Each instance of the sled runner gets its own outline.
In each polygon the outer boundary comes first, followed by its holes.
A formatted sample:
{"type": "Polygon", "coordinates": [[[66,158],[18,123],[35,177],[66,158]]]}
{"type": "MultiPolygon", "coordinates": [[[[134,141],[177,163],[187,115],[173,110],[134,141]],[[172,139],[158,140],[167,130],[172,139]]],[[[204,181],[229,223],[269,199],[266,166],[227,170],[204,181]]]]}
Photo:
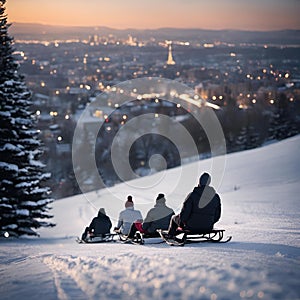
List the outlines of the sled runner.
{"type": "Polygon", "coordinates": [[[97,236],[90,236],[85,240],[80,239],[82,238],[77,237],[76,242],[79,243],[103,243],[108,242],[115,241],[114,238],[117,234],[113,234],[110,233],[106,234],[105,234],[97,236]]]}
{"type": "Polygon", "coordinates": [[[224,241],[224,234],[225,230],[214,229],[208,232],[194,232],[187,230],[181,230],[177,231],[176,236],[172,237],[173,238],[168,237],[167,233],[166,231],[158,230],[158,232],[163,240],[168,244],[174,246],[184,246],[185,244],[192,243],[210,242],[215,243],[226,243],[230,241],[232,237],[231,236],[227,237],[224,241]]]}
{"type": "Polygon", "coordinates": [[[128,239],[127,236],[121,235],[119,235],[119,238],[122,243],[139,245],[150,244],[159,244],[165,242],[160,240],[157,243],[157,238],[161,237],[159,235],[159,234],[150,235],[148,234],[142,233],[139,231],[137,231],[132,239],[128,239]]]}

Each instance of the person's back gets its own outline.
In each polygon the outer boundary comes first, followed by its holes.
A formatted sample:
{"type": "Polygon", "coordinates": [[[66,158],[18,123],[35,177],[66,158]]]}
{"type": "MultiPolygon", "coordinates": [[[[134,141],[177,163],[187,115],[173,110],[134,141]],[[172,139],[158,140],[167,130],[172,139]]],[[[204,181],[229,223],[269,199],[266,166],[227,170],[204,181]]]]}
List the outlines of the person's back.
{"type": "Polygon", "coordinates": [[[180,221],[184,226],[184,228],[193,231],[208,231],[212,230],[215,223],[220,219],[221,213],[221,204],[219,195],[216,192],[213,187],[209,186],[210,182],[210,178],[209,174],[205,173],[201,177],[198,186],[194,188],[193,192],[188,196],[183,205],[183,207],[180,213],[180,221]]]}
{"type": "Polygon", "coordinates": [[[159,194],[156,200],[156,204],[155,204],[154,208],[150,209],[143,223],[142,228],[149,233],[155,233],[157,229],[163,229],[163,230],[168,228],[172,215],[174,215],[174,211],[166,205],[166,201],[164,196],[163,194],[159,194]]]}
{"type": "Polygon", "coordinates": [[[98,235],[110,233],[110,228],[111,230],[112,224],[110,218],[106,215],[105,211],[102,207],[98,212],[98,216],[94,218],[93,219],[89,227],[89,230],[92,234],[97,236],[98,235]]]}
{"type": "Polygon", "coordinates": [[[128,196],[127,200],[125,204],[125,210],[121,211],[119,215],[119,218],[118,223],[116,229],[121,231],[120,232],[125,235],[128,235],[130,228],[132,224],[133,223],[138,220],[138,221],[142,222],[143,218],[141,213],[139,210],[135,210],[134,208],[134,204],[132,200],[132,196],[128,196]]]}

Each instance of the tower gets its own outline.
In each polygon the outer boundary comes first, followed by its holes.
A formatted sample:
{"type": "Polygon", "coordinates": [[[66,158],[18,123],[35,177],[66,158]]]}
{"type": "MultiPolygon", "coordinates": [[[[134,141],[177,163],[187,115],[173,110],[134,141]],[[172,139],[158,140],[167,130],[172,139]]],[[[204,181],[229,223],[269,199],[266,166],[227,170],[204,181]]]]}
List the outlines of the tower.
{"type": "Polygon", "coordinates": [[[168,48],[168,56],[167,65],[175,65],[176,63],[173,58],[172,53],[172,45],[171,47],[172,42],[168,42],[167,40],[167,44],[169,45],[168,48]]]}

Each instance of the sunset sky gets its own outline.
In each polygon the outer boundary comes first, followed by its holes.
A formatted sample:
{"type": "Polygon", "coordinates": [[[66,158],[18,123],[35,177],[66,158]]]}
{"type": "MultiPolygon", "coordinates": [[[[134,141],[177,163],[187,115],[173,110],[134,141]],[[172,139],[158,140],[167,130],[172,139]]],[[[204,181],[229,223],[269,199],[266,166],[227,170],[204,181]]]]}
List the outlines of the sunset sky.
{"type": "Polygon", "coordinates": [[[185,0],[65,0],[8,0],[6,6],[10,22],[40,23],[54,25],[100,26],[106,26],[116,28],[155,28],[166,27],[189,28],[216,29],[270,30],[287,29],[300,29],[300,0],[185,0]]]}

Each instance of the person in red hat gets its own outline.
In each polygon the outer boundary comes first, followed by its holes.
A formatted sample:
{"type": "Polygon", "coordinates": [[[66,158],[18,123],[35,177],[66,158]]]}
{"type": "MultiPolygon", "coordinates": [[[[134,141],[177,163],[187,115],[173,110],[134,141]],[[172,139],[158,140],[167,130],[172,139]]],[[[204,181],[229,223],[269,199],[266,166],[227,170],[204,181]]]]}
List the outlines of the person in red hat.
{"type": "Polygon", "coordinates": [[[131,195],[129,195],[126,202],[125,203],[125,210],[122,210],[119,215],[118,222],[117,226],[114,229],[115,232],[121,233],[125,235],[128,235],[132,223],[136,221],[142,222],[143,218],[141,212],[138,210],[134,209],[134,205],[133,200],[131,195]]]}

